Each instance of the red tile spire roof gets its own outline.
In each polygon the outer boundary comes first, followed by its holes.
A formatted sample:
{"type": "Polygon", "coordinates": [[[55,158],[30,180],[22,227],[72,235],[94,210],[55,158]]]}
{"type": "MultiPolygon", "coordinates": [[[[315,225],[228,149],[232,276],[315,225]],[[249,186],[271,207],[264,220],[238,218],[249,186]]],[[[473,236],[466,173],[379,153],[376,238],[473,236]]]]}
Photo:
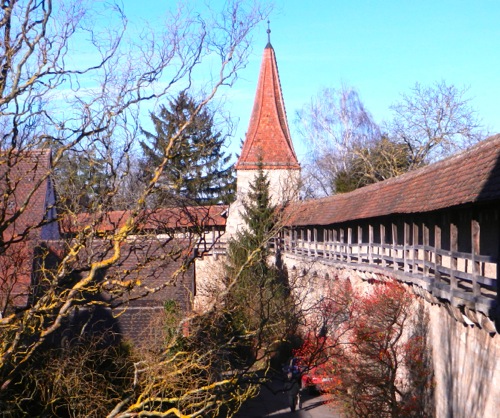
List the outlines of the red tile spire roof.
{"type": "Polygon", "coordinates": [[[301,169],[298,161],[292,143],[287,121],[285,108],[274,49],[269,41],[264,50],[257,89],[252,113],[248,130],[241,154],[236,165],[236,169],[258,169],[257,163],[261,157],[264,169],[301,169]]]}

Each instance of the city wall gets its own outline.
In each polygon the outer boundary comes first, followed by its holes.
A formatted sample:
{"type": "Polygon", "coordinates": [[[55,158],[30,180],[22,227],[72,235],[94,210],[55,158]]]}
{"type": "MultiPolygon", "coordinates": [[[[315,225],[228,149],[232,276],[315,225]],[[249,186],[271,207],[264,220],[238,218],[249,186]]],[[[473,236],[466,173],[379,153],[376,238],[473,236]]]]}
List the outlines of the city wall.
{"type": "MultiPolygon", "coordinates": [[[[407,286],[424,305],[428,315],[428,340],[431,351],[434,376],[434,390],[435,418],[496,418],[500,409],[500,364],[500,335],[486,330],[476,324],[468,323],[460,316],[458,310],[444,303],[431,303],[422,296],[422,289],[418,289],[414,286],[407,286]]],[[[339,266],[335,267],[316,261],[314,264],[292,254],[284,254],[283,259],[291,275],[302,277],[300,289],[304,302],[312,304],[316,299],[321,297],[328,285],[328,281],[336,279],[349,279],[354,287],[369,292],[373,280],[388,278],[376,274],[339,266]]]]}

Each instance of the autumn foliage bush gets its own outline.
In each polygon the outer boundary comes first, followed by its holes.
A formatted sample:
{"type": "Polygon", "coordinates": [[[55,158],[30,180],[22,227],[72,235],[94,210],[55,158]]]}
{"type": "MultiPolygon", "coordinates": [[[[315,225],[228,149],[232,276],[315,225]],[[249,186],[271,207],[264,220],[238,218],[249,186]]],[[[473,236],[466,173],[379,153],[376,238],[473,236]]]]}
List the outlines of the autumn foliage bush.
{"type": "Polygon", "coordinates": [[[326,316],[324,320],[329,327],[320,333],[309,332],[304,345],[294,354],[303,358],[316,375],[323,374],[321,389],[334,395],[332,400],[343,408],[348,415],[358,417],[421,417],[432,416],[432,371],[430,364],[430,353],[427,346],[427,321],[420,305],[401,283],[394,281],[374,283],[369,293],[361,293],[343,285],[337,285],[337,295],[330,299],[327,305],[320,307],[326,316]],[[337,322],[332,321],[328,324],[327,317],[332,314],[337,315],[337,322]],[[338,321],[340,311],[344,312],[343,321],[338,321]]]}

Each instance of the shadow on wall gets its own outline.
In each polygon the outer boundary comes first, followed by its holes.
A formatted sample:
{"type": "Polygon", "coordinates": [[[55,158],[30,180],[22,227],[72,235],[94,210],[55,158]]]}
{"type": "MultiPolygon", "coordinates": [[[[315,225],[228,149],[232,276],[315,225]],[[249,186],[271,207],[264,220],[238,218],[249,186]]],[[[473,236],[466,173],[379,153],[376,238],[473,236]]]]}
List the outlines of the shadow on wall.
{"type": "Polygon", "coordinates": [[[411,409],[417,416],[428,417],[435,416],[436,405],[435,404],[435,377],[433,365],[433,351],[429,336],[429,316],[426,310],[424,301],[419,301],[418,305],[413,321],[410,338],[413,343],[408,346],[406,353],[408,357],[407,367],[409,390],[405,396],[412,398],[405,400],[411,409]],[[413,406],[413,402],[418,403],[413,406]]]}
{"type": "Polygon", "coordinates": [[[483,187],[479,195],[479,200],[482,201],[500,198],[500,152],[498,152],[496,163],[490,173],[489,172],[488,178],[483,187]]]}
{"type": "MultiPolygon", "coordinates": [[[[478,197],[478,201],[489,201],[500,200],[500,150],[497,151],[496,161],[493,168],[490,172],[486,181],[478,197]]],[[[497,257],[497,269],[496,273],[497,281],[500,280],[500,219],[497,218],[495,229],[490,237],[491,240],[496,240],[496,245],[492,245],[492,247],[496,248],[496,254],[491,254],[497,257]]],[[[500,295],[498,292],[498,285],[497,288],[497,301],[496,306],[489,314],[489,318],[494,318],[497,331],[500,333],[500,295]]],[[[500,137],[499,133],[496,137],[500,137]]]]}
{"type": "Polygon", "coordinates": [[[493,379],[497,360],[496,356],[495,341],[488,333],[476,328],[470,328],[457,322],[448,315],[441,313],[440,318],[442,330],[447,330],[440,333],[439,348],[442,352],[443,369],[440,374],[443,381],[443,410],[437,415],[449,418],[464,418],[493,416],[487,412],[488,402],[492,395],[492,390],[498,385],[493,379]]]}

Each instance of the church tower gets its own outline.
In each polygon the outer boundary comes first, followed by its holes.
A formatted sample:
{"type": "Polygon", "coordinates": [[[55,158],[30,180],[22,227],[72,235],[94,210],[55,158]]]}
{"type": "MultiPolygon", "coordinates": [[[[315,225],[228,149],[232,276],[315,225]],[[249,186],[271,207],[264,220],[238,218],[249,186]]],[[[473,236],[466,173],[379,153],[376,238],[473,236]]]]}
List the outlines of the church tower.
{"type": "Polygon", "coordinates": [[[236,164],[237,182],[237,200],[231,206],[225,232],[230,236],[243,226],[244,222],[240,215],[242,205],[249,188],[257,173],[259,160],[262,161],[263,168],[270,182],[270,190],[273,201],[277,203],[288,201],[297,197],[300,178],[300,167],[292,144],[280,82],[275,53],[270,41],[270,30],[268,29],[268,42],[264,50],[253,108],[247,133],[240,156],[236,164]]]}

